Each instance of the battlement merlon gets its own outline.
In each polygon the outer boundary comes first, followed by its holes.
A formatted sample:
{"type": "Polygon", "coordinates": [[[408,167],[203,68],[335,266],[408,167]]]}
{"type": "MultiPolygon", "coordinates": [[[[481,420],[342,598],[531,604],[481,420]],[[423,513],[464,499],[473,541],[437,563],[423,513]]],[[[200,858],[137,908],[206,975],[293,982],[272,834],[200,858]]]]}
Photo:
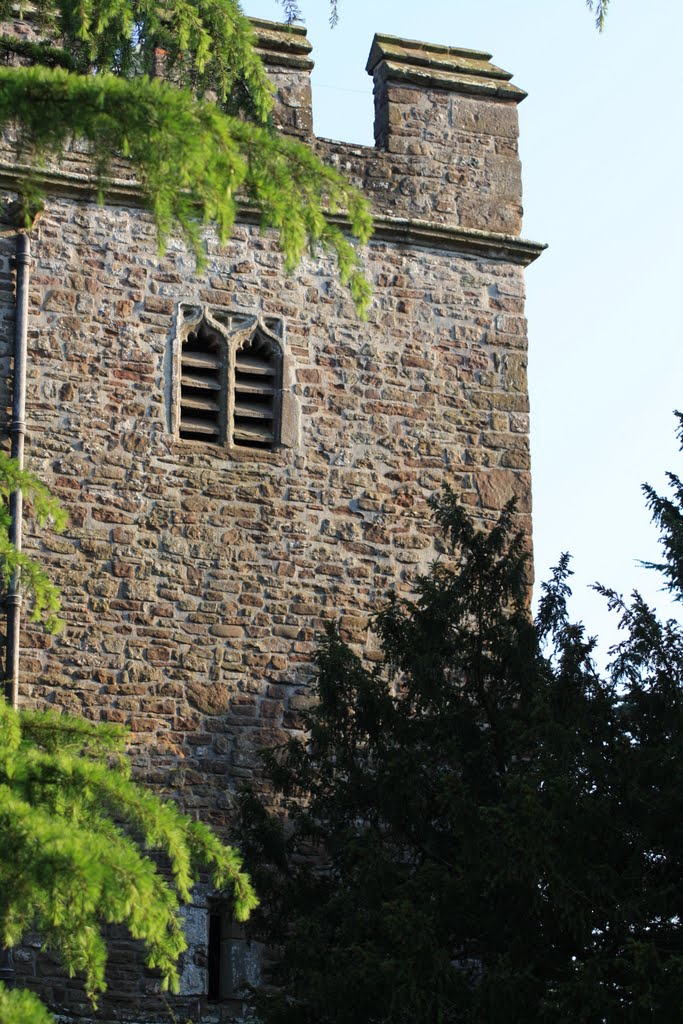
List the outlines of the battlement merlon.
{"type": "Polygon", "coordinates": [[[415,141],[422,141],[431,146],[453,142],[458,131],[475,129],[491,134],[499,132],[505,137],[517,138],[516,104],[526,97],[526,93],[510,83],[511,74],[490,63],[491,55],[484,52],[425,43],[376,33],[365,70],[373,76],[375,101],[375,139],[377,147],[401,152],[407,146],[409,152],[425,155],[426,147],[415,146],[415,141]],[[492,100],[498,116],[481,124],[482,101],[492,100]]]}
{"type": "Polygon", "coordinates": [[[374,80],[376,146],[398,159],[401,155],[414,161],[417,167],[422,160],[430,163],[429,178],[440,183],[434,211],[459,227],[518,236],[522,226],[522,195],[521,166],[517,152],[518,124],[517,105],[527,94],[510,82],[511,74],[492,64],[488,53],[414,41],[378,34],[373,41],[367,68],[374,80]]]}
{"type": "Polygon", "coordinates": [[[306,28],[295,25],[290,26],[255,18],[250,19],[255,33],[257,50],[267,70],[269,77],[275,88],[275,105],[273,111],[273,120],[276,126],[285,132],[305,138],[311,136],[313,131],[312,102],[310,76],[314,63],[310,58],[312,47],[307,38],[306,28]]]}

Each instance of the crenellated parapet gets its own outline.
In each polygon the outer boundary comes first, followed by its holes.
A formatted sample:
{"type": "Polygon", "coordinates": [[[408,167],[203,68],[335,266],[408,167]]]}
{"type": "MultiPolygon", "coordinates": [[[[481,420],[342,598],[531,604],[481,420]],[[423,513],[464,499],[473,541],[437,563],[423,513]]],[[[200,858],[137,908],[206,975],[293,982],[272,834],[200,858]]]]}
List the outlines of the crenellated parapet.
{"type": "MultiPolygon", "coordinates": [[[[518,131],[517,104],[527,95],[511,82],[512,75],[492,64],[490,53],[417,42],[377,33],[372,43],[366,69],[374,80],[375,148],[314,137],[310,72],[314,66],[305,28],[252,19],[258,50],[274,87],[273,123],[277,129],[308,143],[322,159],[338,167],[371,200],[378,236],[418,240],[450,249],[487,253],[499,251],[501,256],[525,264],[536,258],[544,246],[519,239],[522,223],[521,167],[517,149],[518,131]]],[[[48,192],[92,196],[87,153],[77,145],[60,163],[42,171],[48,192]]],[[[137,187],[129,168],[122,163],[109,184],[108,199],[120,205],[136,201],[137,187]]],[[[14,152],[0,150],[0,187],[12,188],[18,169],[14,152]]],[[[28,16],[3,25],[3,31],[33,41],[36,34],[28,16]]]]}
{"type": "Polygon", "coordinates": [[[518,155],[518,104],[527,94],[511,82],[512,75],[493,64],[489,53],[406,40],[383,34],[375,35],[366,67],[374,82],[375,117],[374,122],[375,148],[313,138],[310,75],[313,64],[305,29],[254,20],[259,50],[275,86],[274,122],[281,130],[309,140],[323,158],[335,164],[355,182],[371,200],[380,231],[387,232],[391,226],[387,221],[402,222],[404,233],[410,221],[420,221],[423,238],[432,225],[434,243],[488,247],[489,252],[498,243],[511,256],[529,263],[543,248],[528,242],[516,247],[509,240],[520,234],[522,223],[521,167],[518,155]]]}

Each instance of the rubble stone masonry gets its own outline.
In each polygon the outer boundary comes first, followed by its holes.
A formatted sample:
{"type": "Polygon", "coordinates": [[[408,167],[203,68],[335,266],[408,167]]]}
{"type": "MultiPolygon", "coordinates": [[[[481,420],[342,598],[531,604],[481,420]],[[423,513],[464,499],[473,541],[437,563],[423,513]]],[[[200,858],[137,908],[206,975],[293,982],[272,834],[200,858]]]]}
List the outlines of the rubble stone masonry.
{"type": "MultiPolygon", "coordinates": [[[[375,36],[367,68],[375,79],[376,149],[313,138],[310,102],[310,48],[303,30],[256,22],[262,53],[277,86],[276,122],[350,177],[372,201],[377,230],[362,259],[374,292],[368,320],[361,322],[327,258],[307,259],[288,277],[275,239],[243,215],[224,248],[209,235],[207,270],[199,274],[179,243],[158,257],[153,222],[138,206],[133,182],[121,178],[102,207],[91,201],[85,156],[77,152],[46,176],[49,199],[32,238],[26,460],[68,507],[70,521],[62,537],[27,529],[27,549],[41,558],[62,592],[67,629],[54,639],[28,626],[22,636],[22,698],[28,705],[48,703],[90,718],[129,725],[138,773],[220,830],[228,827],[235,788],[255,773],[257,749],[283,740],[308,702],[317,630],[328,620],[339,621],[343,635],[371,658],[374,648],[367,617],[391,587],[404,594],[439,550],[426,500],[447,480],[482,519],[492,519],[512,493],[518,495],[520,522],[530,532],[530,490],[523,269],[543,248],[519,238],[522,211],[516,104],[525,96],[485,54],[375,36]],[[184,320],[199,314],[217,323],[237,321],[278,337],[283,351],[281,443],[271,451],[179,439],[179,348],[184,320]]],[[[157,979],[138,971],[124,945],[114,945],[104,1020],[168,1019],[153,998],[157,979]]],[[[13,235],[7,226],[0,240],[0,396],[2,437],[9,437],[14,310],[13,235]]],[[[179,1020],[218,1020],[222,1010],[204,1005],[206,955],[201,906],[194,941],[186,959],[184,998],[173,1004],[179,1020]]],[[[19,966],[62,1007],[85,1011],[79,984],[66,981],[28,947],[19,966]]],[[[0,184],[9,195],[16,180],[12,152],[0,152],[0,184]]]]}

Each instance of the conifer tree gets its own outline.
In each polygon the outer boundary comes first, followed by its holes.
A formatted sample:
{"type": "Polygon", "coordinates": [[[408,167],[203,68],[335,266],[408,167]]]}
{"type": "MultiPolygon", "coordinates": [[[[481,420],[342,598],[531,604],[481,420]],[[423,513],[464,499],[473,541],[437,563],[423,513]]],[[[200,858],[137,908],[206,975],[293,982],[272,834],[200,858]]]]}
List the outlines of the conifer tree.
{"type": "MultiPolygon", "coordinates": [[[[306,736],[266,755],[265,769],[287,820],[267,812],[259,798],[245,797],[243,814],[263,908],[254,921],[256,933],[284,952],[271,977],[279,991],[257,1001],[267,1024],[551,1024],[671,1023],[680,1019],[683,959],[683,627],[675,621],[662,622],[637,593],[629,601],[603,590],[621,618],[622,633],[606,675],[599,674],[591,657],[595,642],[567,614],[569,567],[566,555],[545,588],[535,624],[528,618],[524,544],[514,532],[512,506],[488,532],[479,532],[448,489],[434,505],[451,553],[416,582],[414,601],[391,599],[375,620],[384,658],[369,669],[331,629],[318,650],[317,704],[305,715],[306,736]]],[[[645,490],[663,540],[665,578],[677,596],[682,596],[683,495],[679,478],[672,475],[672,497],[645,490]]]]}
{"type": "MultiPolygon", "coordinates": [[[[269,124],[272,92],[255,47],[252,27],[234,0],[35,0],[18,6],[41,32],[42,43],[28,42],[9,32],[0,36],[0,49],[8,66],[0,67],[0,130],[11,129],[20,177],[19,222],[29,228],[41,203],[40,171],[47,161],[62,158],[74,139],[87,144],[92,154],[92,173],[101,200],[116,160],[129,161],[156,223],[161,249],[172,232],[180,233],[203,264],[203,226],[213,222],[222,243],[228,238],[240,200],[260,210],[263,226],[277,229],[287,269],[292,269],[306,250],[327,249],[336,256],[341,282],[348,286],[360,312],[366,307],[370,289],[361,272],[358,253],[332,215],[345,212],[352,235],[366,242],[372,229],[367,203],[342,175],[320,162],[304,144],[278,134],[269,124]]],[[[11,19],[17,0],[0,0],[0,24],[11,19]]]]}
{"type": "MultiPolygon", "coordinates": [[[[162,989],[178,990],[177,959],[186,946],[180,913],[181,904],[189,901],[200,870],[208,873],[214,888],[232,894],[235,918],[243,921],[258,902],[236,849],[224,845],[204,824],[188,819],[171,802],[164,802],[133,781],[126,753],[126,731],[117,725],[100,724],[48,711],[13,710],[0,696],[0,946],[11,949],[31,929],[40,932],[43,948],[56,954],[70,974],[83,974],[86,991],[94,1006],[105,987],[106,943],[103,933],[104,924],[121,924],[146,946],[148,966],[159,970],[162,989]],[[153,856],[157,852],[169,864],[169,872],[162,872],[153,856]]],[[[18,486],[31,501],[38,521],[55,520],[57,527],[63,524],[64,514],[41,482],[0,453],[0,568],[5,582],[18,567],[25,593],[33,602],[32,614],[53,630],[59,628],[59,595],[39,565],[13,548],[8,537],[8,494],[18,486]]],[[[8,991],[0,982],[0,1024],[48,1024],[51,1017],[34,994],[20,990],[8,991]]]]}

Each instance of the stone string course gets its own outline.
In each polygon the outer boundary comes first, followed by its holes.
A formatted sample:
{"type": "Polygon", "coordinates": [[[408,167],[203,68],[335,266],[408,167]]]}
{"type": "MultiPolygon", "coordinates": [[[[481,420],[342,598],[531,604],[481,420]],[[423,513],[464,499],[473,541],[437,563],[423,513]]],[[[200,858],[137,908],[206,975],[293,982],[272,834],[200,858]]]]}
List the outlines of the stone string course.
{"type": "MultiPolygon", "coordinates": [[[[27,550],[41,558],[63,594],[66,631],[54,639],[31,627],[22,632],[22,696],[28,706],[46,703],[95,720],[119,722],[130,727],[137,773],[219,830],[229,830],[235,788],[257,772],[257,749],[285,740],[308,705],[317,632],[330,620],[339,622],[343,636],[371,659],[376,649],[367,619],[390,588],[408,595],[413,578],[440,552],[426,500],[447,480],[482,519],[492,519],[511,494],[518,494],[520,526],[531,532],[523,260],[383,241],[368,244],[363,260],[375,293],[367,322],[360,322],[328,259],[307,260],[288,277],[274,237],[242,222],[225,248],[209,237],[207,270],[197,275],[185,250],[173,244],[160,259],[150,217],[133,206],[97,205],[53,195],[34,234],[30,303],[27,462],[64,502],[71,518],[63,536],[37,535],[27,523],[27,550]],[[173,364],[176,323],[182,303],[283,321],[294,442],[268,453],[182,441],[171,431],[176,393],[173,364]]],[[[522,221],[515,101],[388,80],[380,77],[382,150],[311,139],[317,151],[356,181],[382,216],[518,236],[522,221]]],[[[143,971],[124,938],[114,937],[109,994],[97,1019],[136,1021],[167,1019],[155,977],[143,971]]],[[[304,136],[310,133],[307,43],[299,32],[299,67],[279,65],[278,30],[265,27],[264,46],[279,87],[277,115],[282,126],[304,136]]],[[[7,230],[0,239],[0,393],[4,438],[8,436],[13,324],[13,236],[7,230]]],[[[66,981],[30,942],[20,955],[20,970],[58,1006],[86,1014],[78,981],[66,981]]],[[[185,963],[185,996],[172,1004],[179,1020],[218,1020],[223,1011],[203,1005],[206,953],[200,924],[185,963]]],[[[75,152],[65,171],[82,168],[83,156],[75,152]]]]}

